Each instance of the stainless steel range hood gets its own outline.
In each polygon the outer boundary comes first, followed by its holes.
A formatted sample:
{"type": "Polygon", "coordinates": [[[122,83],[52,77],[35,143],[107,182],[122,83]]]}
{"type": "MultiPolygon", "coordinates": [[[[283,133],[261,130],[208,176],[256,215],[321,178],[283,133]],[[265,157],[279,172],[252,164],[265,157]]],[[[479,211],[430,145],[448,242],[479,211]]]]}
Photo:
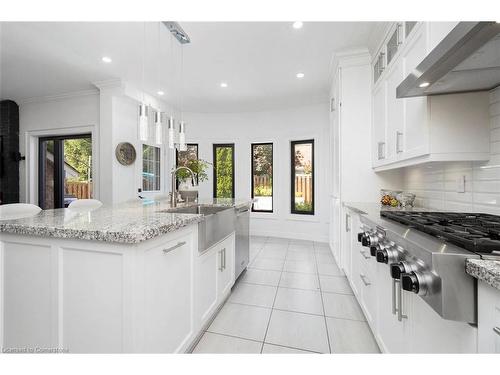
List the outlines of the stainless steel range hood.
{"type": "Polygon", "coordinates": [[[490,90],[500,85],[500,23],[494,22],[461,22],[432,50],[408,77],[397,87],[396,94],[398,98],[490,90]]]}

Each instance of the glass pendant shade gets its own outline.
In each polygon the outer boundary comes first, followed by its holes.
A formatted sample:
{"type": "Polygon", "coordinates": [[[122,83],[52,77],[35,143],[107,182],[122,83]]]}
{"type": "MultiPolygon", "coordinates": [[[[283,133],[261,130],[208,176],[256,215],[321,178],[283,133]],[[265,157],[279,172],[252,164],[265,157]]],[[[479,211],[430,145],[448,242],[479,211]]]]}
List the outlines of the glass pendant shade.
{"type": "Polygon", "coordinates": [[[158,111],[159,112],[155,112],[155,143],[159,145],[163,144],[162,143],[162,113],[158,111]]]}
{"type": "Polygon", "coordinates": [[[175,145],[174,124],[174,119],[171,115],[168,120],[168,145],[170,149],[174,149],[175,145]]]}
{"type": "Polygon", "coordinates": [[[139,136],[140,140],[144,142],[148,140],[148,108],[146,104],[142,103],[141,103],[139,107],[139,136]]]}
{"type": "Polygon", "coordinates": [[[182,151],[187,151],[187,147],[185,139],[185,124],[182,120],[180,123],[179,138],[179,150],[182,151]]]}

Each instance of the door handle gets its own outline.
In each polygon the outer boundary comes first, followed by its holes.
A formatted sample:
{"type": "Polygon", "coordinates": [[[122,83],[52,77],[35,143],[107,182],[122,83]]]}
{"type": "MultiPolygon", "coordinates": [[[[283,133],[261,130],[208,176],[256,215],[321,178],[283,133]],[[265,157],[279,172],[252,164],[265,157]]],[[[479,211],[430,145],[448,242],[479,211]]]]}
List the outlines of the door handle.
{"type": "Polygon", "coordinates": [[[403,313],[403,294],[402,289],[401,282],[399,279],[398,286],[398,307],[397,305],[398,321],[402,322],[401,321],[404,319],[408,318],[408,316],[404,314],[403,313]]]}
{"type": "Polygon", "coordinates": [[[346,232],[350,232],[350,225],[349,227],[350,215],[348,214],[346,214],[346,218],[345,227],[346,232]]]}
{"type": "Polygon", "coordinates": [[[226,269],[226,248],[224,248],[222,249],[223,259],[223,269],[226,269]]]}
{"type": "Polygon", "coordinates": [[[223,270],[223,251],[221,250],[219,250],[219,271],[222,272],[223,270]]]}
{"type": "Polygon", "coordinates": [[[396,131],[396,153],[400,153],[402,152],[401,145],[400,137],[402,137],[403,133],[398,131],[396,131]]]}
{"type": "Polygon", "coordinates": [[[368,286],[372,284],[368,281],[367,282],[367,277],[365,275],[361,274],[360,273],[360,277],[365,286],[368,286]]]}
{"type": "Polygon", "coordinates": [[[370,259],[370,256],[367,256],[365,252],[365,251],[360,250],[360,254],[365,258],[363,259],[370,259]]]}
{"type": "Polygon", "coordinates": [[[183,242],[179,242],[175,245],[171,247],[167,248],[166,248],[162,250],[165,254],[170,252],[176,249],[185,245],[186,243],[186,241],[181,241],[183,242]]]}
{"type": "Polygon", "coordinates": [[[396,297],[397,299],[396,292],[396,288],[398,287],[395,285],[401,281],[398,279],[392,279],[392,314],[395,315],[396,315],[398,308],[397,310],[396,303],[396,297]]]}

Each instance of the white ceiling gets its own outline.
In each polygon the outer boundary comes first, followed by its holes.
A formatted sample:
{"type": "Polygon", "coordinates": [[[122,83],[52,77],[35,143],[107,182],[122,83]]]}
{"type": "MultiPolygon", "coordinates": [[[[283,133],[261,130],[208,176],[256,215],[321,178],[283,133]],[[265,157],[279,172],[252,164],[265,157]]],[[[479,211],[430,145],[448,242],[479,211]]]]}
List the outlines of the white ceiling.
{"type": "Polygon", "coordinates": [[[181,82],[184,89],[183,109],[187,111],[213,112],[248,111],[323,101],[327,101],[330,62],[334,51],[369,46],[375,33],[382,29],[383,23],[367,22],[305,22],[303,29],[293,29],[290,22],[186,22],[180,24],[191,38],[191,44],[183,46],[183,81],[180,68],[181,46],[160,23],[119,22],[37,23],[3,23],[1,24],[0,97],[21,101],[27,98],[60,94],[94,88],[92,82],[118,78],[136,85],[155,95],[159,88],[167,93],[164,98],[177,106],[181,105],[181,82]],[[106,64],[101,61],[102,56],[112,57],[112,63],[106,64]],[[306,76],[299,80],[294,75],[302,71],[306,76]],[[228,82],[228,87],[224,89],[219,86],[221,81],[228,82]],[[143,80],[143,53],[145,49],[144,78],[143,80]]]}

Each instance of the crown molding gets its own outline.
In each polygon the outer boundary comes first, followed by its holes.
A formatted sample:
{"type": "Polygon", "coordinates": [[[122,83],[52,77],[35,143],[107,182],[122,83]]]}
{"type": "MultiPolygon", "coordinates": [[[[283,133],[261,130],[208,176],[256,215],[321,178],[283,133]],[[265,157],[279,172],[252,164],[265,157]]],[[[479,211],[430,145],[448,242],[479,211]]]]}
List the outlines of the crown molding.
{"type": "Polygon", "coordinates": [[[122,88],[124,85],[123,81],[120,79],[109,79],[107,80],[95,81],[91,83],[99,89],[99,90],[108,89],[118,88],[122,88]]]}
{"type": "Polygon", "coordinates": [[[26,98],[18,100],[17,103],[20,105],[32,103],[38,103],[54,101],[58,101],[72,98],[88,96],[94,95],[98,95],[99,91],[96,89],[90,89],[86,90],[83,90],[65,93],[35,97],[26,98]]]}

